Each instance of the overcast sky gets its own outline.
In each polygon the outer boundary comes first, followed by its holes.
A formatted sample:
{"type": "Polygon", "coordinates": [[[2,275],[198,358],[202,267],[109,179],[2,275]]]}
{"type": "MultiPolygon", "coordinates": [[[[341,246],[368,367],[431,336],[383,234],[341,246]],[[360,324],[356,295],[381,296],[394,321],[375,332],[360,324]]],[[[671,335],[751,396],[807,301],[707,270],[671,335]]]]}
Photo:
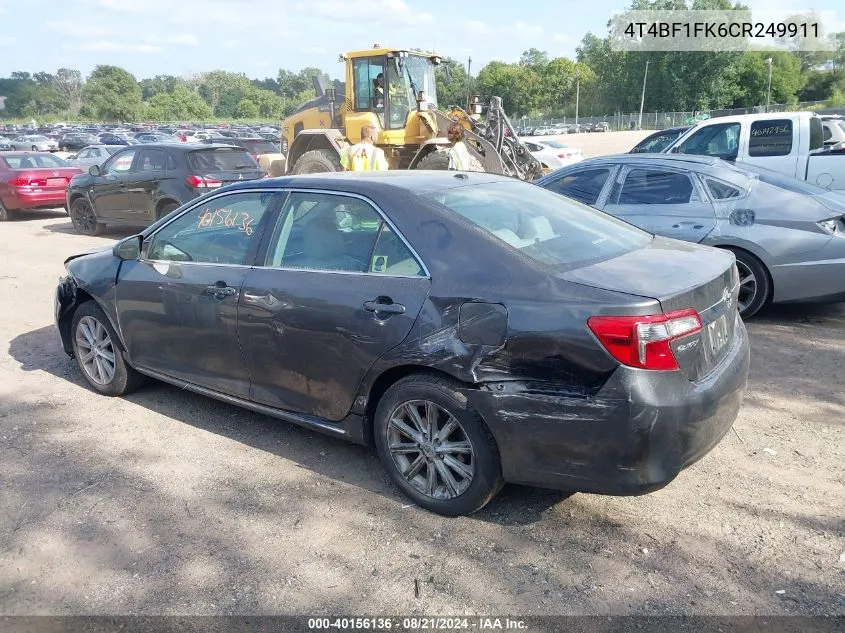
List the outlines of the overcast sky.
{"type": "MultiPolygon", "coordinates": [[[[139,78],[163,74],[185,75],[217,69],[245,73],[251,77],[276,76],[279,66],[295,71],[305,66],[319,66],[335,77],[343,72],[336,56],[344,51],[370,47],[377,42],[386,46],[427,48],[465,62],[472,55],[474,73],[490,60],[516,61],[522,51],[534,46],[552,55],[574,57],[576,46],[587,31],[602,35],[612,12],[624,9],[630,0],[483,0],[223,0],[0,0],[0,77],[16,70],[53,72],[60,67],[77,68],[87,75],[97,63],[122,66],[139,78]]],[[[836,10],[842,0],[793,1],[789,0],[755,0],[745,4],[786,12],[803,9],[836,10]]]]}

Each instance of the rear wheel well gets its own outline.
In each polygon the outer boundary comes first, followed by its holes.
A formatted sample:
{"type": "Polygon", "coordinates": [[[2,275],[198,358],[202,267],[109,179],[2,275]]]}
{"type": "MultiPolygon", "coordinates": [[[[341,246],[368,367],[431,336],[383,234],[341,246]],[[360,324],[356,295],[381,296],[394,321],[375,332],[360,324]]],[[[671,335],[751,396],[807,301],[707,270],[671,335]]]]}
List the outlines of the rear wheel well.
{"type": "Polygon", "coordinates": [[[768,290],[765,302],[766,304],[770,302],[773,296],[773,292],[774,290],[772,276],[766,264],[756,255],[752,252],[744,248],[726,244],[724,245],[715,245],[719,248],[733,252],[735,255],[739,253],[752,258],[758,262],[765,273],[768,280],[768,290]]]}
{"type": "Polygon", "coordinates": [[[376,378],[369,390],[364,417],[364,440],[370,446],[374,446],[374,418],[379,402],[388,389],[394,384],[405,377],[417,374],[437,377],[468,386],[446,372],[416,365],[403,365],[388,369],[376,378]]]}

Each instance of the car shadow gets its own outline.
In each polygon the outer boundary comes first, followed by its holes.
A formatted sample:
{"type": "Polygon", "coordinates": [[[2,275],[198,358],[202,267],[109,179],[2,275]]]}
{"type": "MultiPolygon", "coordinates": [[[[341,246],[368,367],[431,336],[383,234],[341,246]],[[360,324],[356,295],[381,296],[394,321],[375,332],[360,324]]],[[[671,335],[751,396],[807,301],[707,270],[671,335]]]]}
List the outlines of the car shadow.
{"type": "MultiPolygon", "coordinates": [[[[138,227],[131,227],[111,226],[107,225],[105,230],[98,237],[109,237],[118,239],[135,234],[143,230],[138,227]]],[[[67,221],[54,224],[48,224],[43,227],[45,231],[49,231],[55,233],[60,233],[72,235],[80,235],[68,218],[67,221]]]]}
{"type": "MultiPolygon", "coordinates": [[[[235,441],[261,451],[276,455],[323,476],[355,486],[388,498],[405,506],[409,503],[392,483],[381,465],[374,449],[346,442],[290,423],[257,413],[154,380],[148,379],[138,391],[125,396],[126,400],[153,413],[235,441]]],[[[19,335],[10,341],[9,355],[17,361],[23,371],[44,371],[84,389],[88,388],[75,362],[64,354],[58,334],[54,327],[48,326],[19,335]]],[[[537,522],[558,503],[572,494],[508,484],[492,502],[472,517],[487,522],[502,525],[527,525],[537,522]]],[[[92,393],[91,397],[104,397],[92,393]]]]}
{"type": "Polygon", "coordinates": [[[12,222],[22,222],[54,218],[68,218],[67,213],[61,208],[55,209],[44,209],[17,211],[9,221],[12,222]]]}

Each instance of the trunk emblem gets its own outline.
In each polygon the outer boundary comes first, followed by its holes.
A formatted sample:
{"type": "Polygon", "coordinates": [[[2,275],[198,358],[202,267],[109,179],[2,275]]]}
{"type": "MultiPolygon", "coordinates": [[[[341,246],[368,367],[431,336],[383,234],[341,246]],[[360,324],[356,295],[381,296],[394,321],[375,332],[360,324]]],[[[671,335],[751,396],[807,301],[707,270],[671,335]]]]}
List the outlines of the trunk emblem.
{"type": "Polygon", "coordinates": [[[243,180],[243,176],[242,174],[238,174],[238,180],[243,180]]]}
{"type": "Polygon", "coordinates": [[[723,291],[722,296],[722,301],[726,304],[726,308],[730,311],[732,300],[732,294],[730,290],[726,287],[723,291]]]}
{"type": "Polygon", "coordinates": [[[53,171],[53,176],[59,176],[59,172],[57,171],[53,171]]]}

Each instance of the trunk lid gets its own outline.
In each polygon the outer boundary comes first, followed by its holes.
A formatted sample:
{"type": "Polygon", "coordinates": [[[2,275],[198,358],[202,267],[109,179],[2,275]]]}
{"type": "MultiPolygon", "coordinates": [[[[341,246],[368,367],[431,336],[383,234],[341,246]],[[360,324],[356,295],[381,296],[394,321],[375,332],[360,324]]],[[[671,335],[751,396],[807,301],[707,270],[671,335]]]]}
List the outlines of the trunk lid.
{"type": "Polygon", "coordinates": [[[737,305],[739,285],[734,256],[729,252],[699,245],[656,237],[648,247],[636,250],[612,259],[563,273],[561,277],[568,281],[594,287],[658,300],[664,313],[694,308],[701,317],[702,329],[670,344],[681,371],[691,380],[696,381],[708,375],[730,351],[738,316],[737,305]]]}

